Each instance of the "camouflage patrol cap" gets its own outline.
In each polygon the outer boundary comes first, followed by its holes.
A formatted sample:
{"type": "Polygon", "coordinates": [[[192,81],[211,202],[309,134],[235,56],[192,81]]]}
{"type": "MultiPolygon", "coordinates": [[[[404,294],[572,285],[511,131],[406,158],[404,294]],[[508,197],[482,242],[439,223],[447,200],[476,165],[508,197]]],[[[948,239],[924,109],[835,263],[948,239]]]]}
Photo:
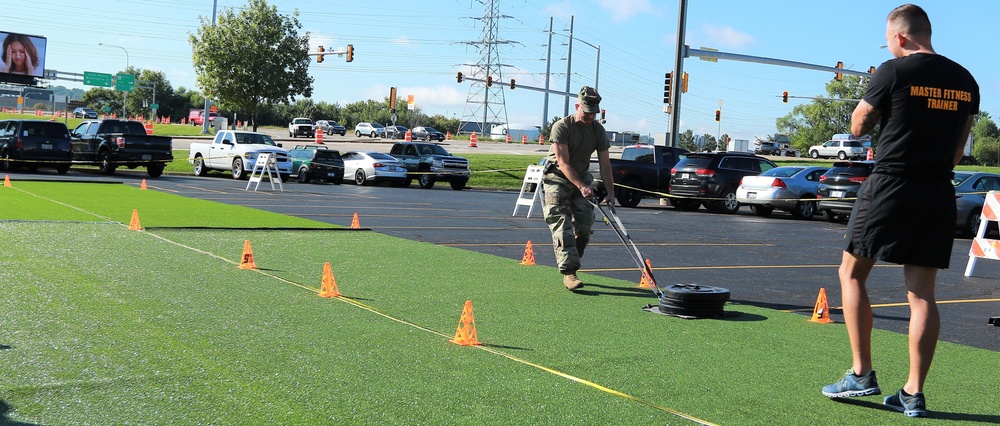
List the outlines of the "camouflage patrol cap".
{"type": "Polygon", "coordinates": [[[578,102],[585,113],[600,113],[600,108],[599,104],[602,99],[597,90],[589,86],[583,86],[580,91],[578,97],[578,102]]]}

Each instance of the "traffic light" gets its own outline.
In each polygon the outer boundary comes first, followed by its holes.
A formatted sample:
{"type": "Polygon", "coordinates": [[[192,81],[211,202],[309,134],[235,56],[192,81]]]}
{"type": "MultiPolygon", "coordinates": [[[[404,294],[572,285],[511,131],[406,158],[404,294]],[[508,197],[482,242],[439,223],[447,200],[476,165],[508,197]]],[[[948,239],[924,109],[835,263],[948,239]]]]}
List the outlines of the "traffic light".
{"type": "Polygon", "coordinates": [[[788,103],[788,99],[789,95],[788,91],[784,91],[782,95],[782,102],[784,103],[788,103]]]}
{"type": "Polygon", "coordinates": [[[394,112],[395,109],[396,95],[397,94],[396,87],[391,87],[390,90],[390,97],[389,104],[390,110],[394,112]]]}
{"type": "Polygon", "coordinates": [[[513,90],[515,89],[515,79],[512,78],[510,81],[510,89],[513,90]]]}
{"type": "Polygon", "coordinates": [[[456,77],[457,81],[457,83],[462,83],[463,79],[463,74],[462,72],[458,72],[456,77]]]}
{"type": "Polygon", "coordinates": [[[688,74],[689,73],[685,72],[682,75],[681,93],[687,93],[688,91],[688,74]]]}
{"type": "Polygon", "coordinates": [[[322,63],[324,60],[324,56],[322,53],[326,51],[325,50],[323,46],[318,46],[318,52],[319,50],[320,54],[317,55],[317,63],[322,63]]]}
{"type": "MultiPolygon", "coordinates": [[[[837,72],[835,77],[836,81],[842,81],[843,77],[843,73],[839,72],[837,72]]],[[[843,69],[843,63],[842,61],[838,61],[836,67],[839,69],[843,69]]]]}
{"type": "Polygon", "coordinates": [[[492,86],[493,81],[493,77],[490,75],[487,76],[486,85],[488,88],[492,86]]]}
{"type": "Polygon", "coordinates": [[[353,60],[354,53],[354,49],[352,44],[347,45],[347,53],[346,62],[352,62],[353,60]]]}
{"type": "Polygon", "coordinates": [[[718,122],[721,120],[721,110],[716,110],[715,115],[715,121],[718,122]]]}
{"type": "Polygon", "coordinates": [[[672,75],[672,71],[665,74],[664,98],[664,104],[671,104],[671,91],[672,75]]]}

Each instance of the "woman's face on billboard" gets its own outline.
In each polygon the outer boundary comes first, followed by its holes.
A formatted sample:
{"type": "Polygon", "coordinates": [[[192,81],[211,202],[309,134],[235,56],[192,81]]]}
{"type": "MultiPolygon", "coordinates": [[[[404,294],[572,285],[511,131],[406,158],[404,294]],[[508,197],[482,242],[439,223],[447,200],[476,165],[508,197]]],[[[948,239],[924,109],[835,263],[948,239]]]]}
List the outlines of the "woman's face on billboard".
{"type": "Polygon", "coordinates": [[[27,57],[27,53],[24,45],[20,41],[15,41],[9,45],[9,50],[8,55],[10,56],[11,60],[15,67],[20,68],[25,66],[25,62],[27,57]]]}

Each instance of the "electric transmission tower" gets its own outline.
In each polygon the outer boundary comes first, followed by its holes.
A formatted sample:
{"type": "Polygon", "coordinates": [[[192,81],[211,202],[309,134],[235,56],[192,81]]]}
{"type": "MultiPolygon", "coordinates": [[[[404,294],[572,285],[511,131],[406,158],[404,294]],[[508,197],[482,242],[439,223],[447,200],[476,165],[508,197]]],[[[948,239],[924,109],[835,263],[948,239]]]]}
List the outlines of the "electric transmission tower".
{"type": "Polygon", "coordinates": [[[472,76],[482,81],[471,81],[467,102],[460,125],[460,131],[474,130],[482,134],[489,132],[494,125],[508,125],[502,77],[502,67],[510,66],[500,62],[499,47],[513,42],[499,38],[498,29],[499,19],[513,17],[499,13],[499,0],[476,0],[485,6],[485,14],[480,17],[471,17],[484,23],[480,40],[463,43],[475,46],[480,54],[477,64],[463,64],[472,67],[472,76]]]}

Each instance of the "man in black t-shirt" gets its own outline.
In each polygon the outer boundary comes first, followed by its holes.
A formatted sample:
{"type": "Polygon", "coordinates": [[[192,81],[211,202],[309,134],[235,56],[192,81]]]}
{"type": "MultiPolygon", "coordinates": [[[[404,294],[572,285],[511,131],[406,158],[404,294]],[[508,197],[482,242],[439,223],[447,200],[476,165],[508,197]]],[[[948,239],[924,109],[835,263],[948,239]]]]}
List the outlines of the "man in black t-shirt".
{"type": "Polygon", "coordinates": [[[839,271],[845,320],[852,349],[853,365],[842,380],[823,388],[823,395],[838,398],[880,394],[871,359],[872,311],[866,288],[866,280],[876,260],[904,265],[904,276],[910,308],[909,345],[910,365],[908,379],[900,391],[884,399],[884,404],[911,417],[927,416],[923,387],[934,354],[940,323],[934,292],[937,270],[949,266],[954,235],[956,209],[951,175],[953,167],[962,158],[965,142],[979,108],[979,88],[971,74],[960,65],[935,53],[931,44],[931,25],[925,12],[918,6],[908,4],[895,8],[887,17],[886,34],[887,46],[895,58],[882,64],[872,77],[867,90],[852,116],[851,133],[858,137],[868,134],[877,124],[881,125],[879,148],[872,174],[862,185],[847,227],[847,244],[839,271]]]}

